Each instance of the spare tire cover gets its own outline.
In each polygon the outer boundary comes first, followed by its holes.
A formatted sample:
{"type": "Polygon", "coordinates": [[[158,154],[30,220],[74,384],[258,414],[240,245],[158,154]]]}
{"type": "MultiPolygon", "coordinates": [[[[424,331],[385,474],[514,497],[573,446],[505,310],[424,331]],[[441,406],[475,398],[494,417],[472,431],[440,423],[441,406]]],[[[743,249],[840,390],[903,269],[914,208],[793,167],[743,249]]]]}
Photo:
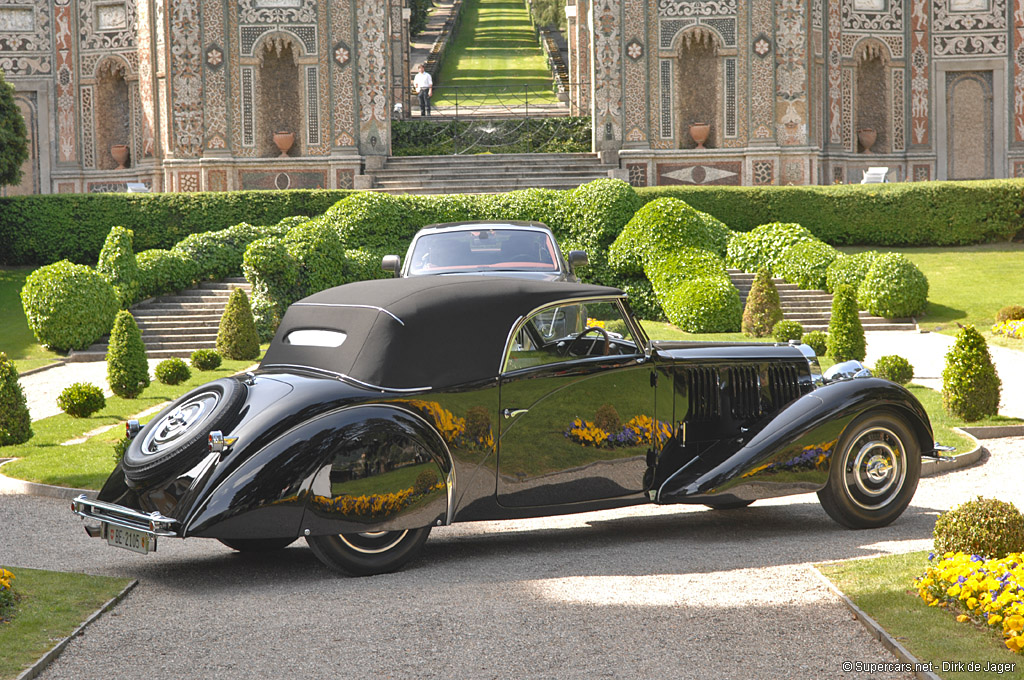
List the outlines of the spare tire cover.
{"type": "Polygon", "coordinates": [[[137,482],[148,481],[174,471],[181,471],[198,462],[208,450],[208,435],[211,430],[228,430],[235,425],[246,394],[246,388],[242,382],[233,378],[223,378],[192,390],[157,415],[133,438],[125,452],[122,466],[128,479],[137,482]]]}

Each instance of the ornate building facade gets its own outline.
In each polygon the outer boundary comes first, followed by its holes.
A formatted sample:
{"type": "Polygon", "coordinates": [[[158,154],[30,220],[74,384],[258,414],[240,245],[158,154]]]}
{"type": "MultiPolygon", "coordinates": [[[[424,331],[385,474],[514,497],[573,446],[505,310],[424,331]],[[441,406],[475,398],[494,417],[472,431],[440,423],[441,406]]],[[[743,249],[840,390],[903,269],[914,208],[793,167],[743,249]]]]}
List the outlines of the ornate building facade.
{"type": "MultiPolygon", "coordinates": [[[[857,182],[869,166],[887,166],[892,181],[1024,176],[1024,0],[567,0],[571,110],[593,116],[594,149],[618,158],[622,175],[636,185],[693,184],[777,185],[857,182]]],[[[3,194],[124,191],[131,182],[166,191],[363,187],[390,152],[390,118],[409,77],[408,9],[404,0],[0,0],[0,66],[13,86],[29,130],[31,153],[21,185],[0,190],[3,194]]]]}
{"type": "Polygon", "coordinates": [[[0,66],[13,86],[29,130],[31,153],[21,185],[3,190],[5,194],[67,192],[125,191],[129,183],[140,183],[155,191],[353,187],[363,168],[388,155],[390,144],[390,102],[408,74],[408,12],[399,0],[0,0],[0,66]]]}
{"type": "Polygon", "coordinates": [[[868,166],[887,166],[890,180],[964,179],[1024,176],[1024,0],[568,0],[571,80],[589,84],[570,93],[573,107],[594,114],[595,147],[615,152],[634,185],[695,184],[824,184],[859,181],[868,166]],[[708,136],[700,150],[693,136],[708,136]]]}

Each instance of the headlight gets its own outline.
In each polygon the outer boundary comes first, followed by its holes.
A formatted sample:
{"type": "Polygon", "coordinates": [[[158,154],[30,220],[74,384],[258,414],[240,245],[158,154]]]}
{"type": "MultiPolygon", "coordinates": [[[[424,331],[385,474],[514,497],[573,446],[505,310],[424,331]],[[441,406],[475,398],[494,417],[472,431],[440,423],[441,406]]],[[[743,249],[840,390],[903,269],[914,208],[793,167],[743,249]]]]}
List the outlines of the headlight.
{"type": "Polygon", "coordinates": [[[825,372],[823,378],[826,383],[831,382],[856,378],[871,377],[872,373],[858,361],[854,360],[838,363],[834,365],[825,372]]]}

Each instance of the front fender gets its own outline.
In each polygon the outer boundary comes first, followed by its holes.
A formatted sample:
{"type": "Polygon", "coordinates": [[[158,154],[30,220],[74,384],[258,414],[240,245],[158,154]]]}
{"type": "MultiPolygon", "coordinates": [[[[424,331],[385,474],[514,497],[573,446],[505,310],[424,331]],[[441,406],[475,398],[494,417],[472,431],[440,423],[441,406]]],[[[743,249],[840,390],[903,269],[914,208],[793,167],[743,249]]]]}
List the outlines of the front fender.
{"type": "Polygon", "coordinates": [[[449,519],[455,477],[451,457],[439,433],[418,414],[388,405],[370,404],[345,407],[321,415],[290,429],[247,460],[213,490],[188,520],[184,534],[220,538],[262,538],[419,528],[449,519]]]}
{"type": "Polygon", "coordinates": [[[933,451],[932,429],[926,412],[914,396],[902,386],[878,378],[858,378],[828,384],[796,400],[766,423],[749,438],[723,441],[706,453],[722,453],[723,448],[733,452],[717,466],[688,474],[686,467],[666,480],[659,489],[657,502],[698,502],[702,499],[722,495],[747,500],[820,490],[827,482],[833,452],[846,427],[861,414],[874,410],[887,410],[902,416],[915,434],[920,453],[933,451]]]}

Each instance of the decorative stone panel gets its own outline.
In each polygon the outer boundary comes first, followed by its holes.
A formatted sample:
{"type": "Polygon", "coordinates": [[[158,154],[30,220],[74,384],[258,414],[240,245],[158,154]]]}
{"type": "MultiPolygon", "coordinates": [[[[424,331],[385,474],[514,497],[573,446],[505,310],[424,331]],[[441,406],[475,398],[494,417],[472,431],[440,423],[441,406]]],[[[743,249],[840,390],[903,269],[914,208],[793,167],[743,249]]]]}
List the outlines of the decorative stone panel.
{"type": "Polygon", "coordinates": [[[326,171],[321,171],[294,169],[277,169],[268,171],[260,170],[243,170],[239,172],[240,188],[244,190],[266,190],[307,189],[321,189],[327,187],[327,176],[326,171]]]}
{"type": "Polygon", "coordinates": [[[1007,54],[1007,0],[933,0],[932,52],[936,59],[981,56],[1002,56],[1007,54]]]}
{"type": "Polygon", "coordinates": [[[767,159],[762,160],[755,160],[751,162],[752,176],[752,183],[756,186],[766,186],[774,184],[774,170],[775,164],[773,160],[767,159]]]}
{"type": "Polygon", "coordinates": [[[595,139],[614,144],[622,140],[621,120],[622,116],[622,75],[621,62],[622,52],[621,41],[620,0],[595,0],[593,6],[594,25],[593,36],[593,95],[595,139]]]}
{"type": "Polygon", "coordinates": [[[724,161],[722,162],[690,163],[657,163],[657,169],[658,185],[740,185],[742,178],[742,161],[724,161]]]}
{"type": "Polygon", "coordinates": [[[911,23],[911,126],[912,144],[921,146],[929,144],[929,129],[930,125],[929,110],[930,68],[931,55],[929,48],[930,41],[929,4],[930,0],[912,0],[911,23]]]}
{"type": "Polygon", "coordinates": [[[644,162],[642,163],[627,163],[626,168],[628,175],[630,185],[636,187],[643,187],[648,186],[648,164],[644,162]]]}
{"type": "MultiPolygon", "coordinates": [[[[200,42],[200,22],[198,0],[175,0],[171,4],[169,20],[170,28],[171,51],[174,56],[169,65],[171,94],[171,140],[175,153],[182,157],[196,157],[202,154],[204,134],[202,68],[203,54],[200,42]]],[[[190,190],[198,191],[198,175],[196,175],[195,188],[190,190]]]]}
{"type": "Polygon", "coordinates": [[[0,5],[0,67],[8,77],[50,74],[52,70],[52,19],[49,4],[42,0],[16,0],[16,4],[8,4],[0,5]]]}

